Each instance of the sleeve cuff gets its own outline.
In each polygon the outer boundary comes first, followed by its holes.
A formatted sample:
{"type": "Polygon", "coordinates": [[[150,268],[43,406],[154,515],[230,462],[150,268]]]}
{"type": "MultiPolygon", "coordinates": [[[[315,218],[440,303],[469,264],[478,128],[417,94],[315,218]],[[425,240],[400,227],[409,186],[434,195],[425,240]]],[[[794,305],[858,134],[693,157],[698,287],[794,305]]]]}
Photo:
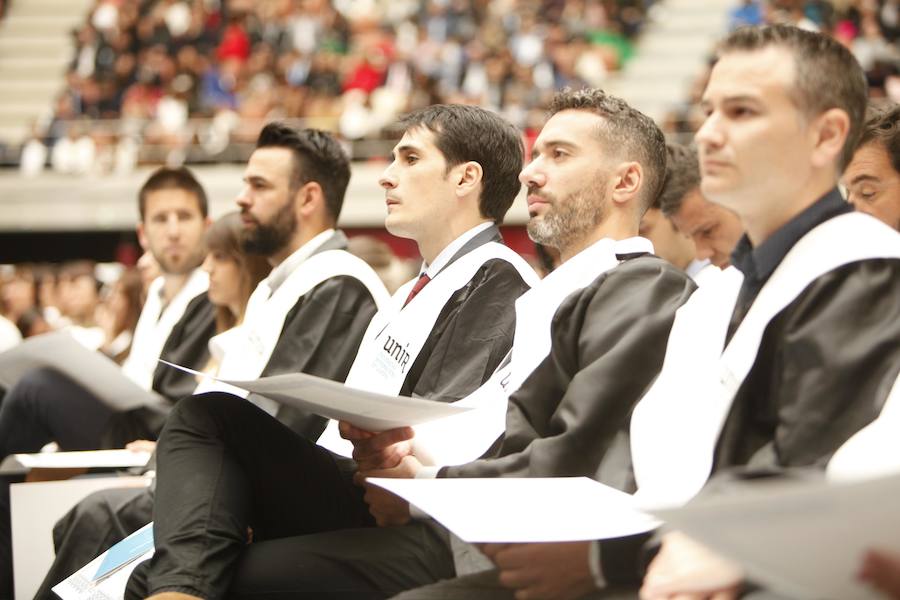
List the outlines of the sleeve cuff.
{"type": "Polygon", "coordinates": [[[590,542],[588,559],[589,563],[589,568],[593,578],[596,589],[602,589],[606,587],[607,583],[602,572],[600,553],[600,542],[596,540],[590,542]]]}

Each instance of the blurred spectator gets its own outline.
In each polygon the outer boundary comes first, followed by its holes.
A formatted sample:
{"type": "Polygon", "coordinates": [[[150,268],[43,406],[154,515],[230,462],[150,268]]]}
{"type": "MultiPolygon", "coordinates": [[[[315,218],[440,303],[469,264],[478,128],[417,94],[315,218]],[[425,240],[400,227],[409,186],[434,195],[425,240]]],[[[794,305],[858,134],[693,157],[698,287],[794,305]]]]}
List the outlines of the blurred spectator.
{"type": "Polygon", "coordinates": [[[30,265],[19,265],[6,269],[0,290],[0,306],[2,306],[2,315],[12,322],[17,322],[19,318],[29,310],[35,308],[37,304],[36,289],[33,270],[30,265]]]}
{"type": "Polygon", "coordinates": [[[133,334],[142,306],[142,283],[140,273],[135,269],[129,269],[122,272],[121,276],[112,286],[100,306],[97,313],[97,319],[104,333],[104,340],[100,348],[102,352],[121,365],[129,351],[133,334]]]}
{"type": "Polygon", "coordinates": [[[187,146],[194,143],[214,157],[234,142],[254,139],[265,120],[273,118],[303,118],[311,126],[347,132],[353,138],[380,136],[383,125],[402,113],[433,102],[477,103],[498,111],[523,127],[534,121],[555,87],[603,83],[608,72],[621,68],[633,54],[632,39],[641,31],[650,0],[345,0],[97,0],[86,22],[73,33],[75,46],[65,92],[58,97],[46,144],[61,140],[60,156],[71,154],[67,122],[80,117],[124,119],[121,129],[103,143],[127,146],[121,161],[118,148],[108,149],[110,168],[127,170],[136,138],[156,160],[178,161],[187,158],[187,146]],[[201,124],[192,124],[194,118],[207,119],[201,124]],[[340,124],[343,111],[352,113],[340,124]]]}
{"type": "MultiPolygon", "coordinates": [[[[785,23],[829,34],[851,50],[865,71],[869,82],[870,98],[886,98],[900,103],[900,0],[738,0],[730,14],[729,28],[747,25],[785,23]]],[[[685,142],[696,131],[703,117],[698,105],[700,92],[704,88],[708,69],[697,78],[688,98],[664,119],[663,130],[685,142]]]]}

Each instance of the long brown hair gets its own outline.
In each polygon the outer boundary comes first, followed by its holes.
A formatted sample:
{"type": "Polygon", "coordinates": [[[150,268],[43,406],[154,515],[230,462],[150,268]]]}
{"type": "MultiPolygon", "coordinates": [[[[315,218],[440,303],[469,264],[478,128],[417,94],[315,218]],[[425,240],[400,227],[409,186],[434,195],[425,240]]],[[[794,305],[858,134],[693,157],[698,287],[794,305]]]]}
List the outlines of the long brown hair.
{"type": "Polygon", "coordinates": [[[206,243],[208,251],[224,253],[238,264],[241,273],[239,285],[240,295],[242,302],[242,311],[240,315],[234,315],[227,306],[216,306],[216,317],[217,331],[222,332],[236,325],[239,319],[243,319],[243,312],[246,308],[247,301],[259,282],[267,276],[271,267],[263,256],[246,254],[240,247],[240,238],[242,226],[238,211],[233,211],[222,216],[211,225],[206,234],[206,243]]]}

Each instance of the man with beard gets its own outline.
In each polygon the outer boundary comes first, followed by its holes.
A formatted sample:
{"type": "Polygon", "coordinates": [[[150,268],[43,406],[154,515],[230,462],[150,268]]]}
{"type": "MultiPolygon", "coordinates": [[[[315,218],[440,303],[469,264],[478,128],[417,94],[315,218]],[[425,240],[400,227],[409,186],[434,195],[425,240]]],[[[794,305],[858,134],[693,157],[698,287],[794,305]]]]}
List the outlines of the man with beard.
{"type": "MultiPolygon", "coordinates": [[[[389,296],[377,276],[364,262],[346,252],[347,237],[335,228],[351,173],[348,158],[332,135],[312,129],[298,130],[278,122],[264,126],[245,170],[243,191],[237,199],[245,226],[241,241],[243,251],[267,257],[274,270],[259,284],[248,303],[242,325],[213,339],[221,357],[217,376],[229,379],[249,379],[292,372],[303,372],[338,381],[344,381],[370,319],[389,296]]],[[[96,492],[79,503],[54,528],[55,559],[36,598],[54,598],[51,588],[90,560],[152,519],[153,489],[118,488],[96,492]]],[[[299,434],[314,442],[325,427],[326,419],[253,396],[249,399],[299,434]]],[[[212,389],[202,383],[197,392],[212,389]]]]}
{"type": "MultiPolygon", "coordinates": [[[[665,159],[664,137],[649,118],[599,90],[560,93],[551,109],[553,114],[536,142],[533,160],[519,176],[528,187],[529,231],[534,240],[559,248],[563,264],[517,302],[517,326],[509,370],[497,370],[509,387],[489,394],[506,406],[507,389],[513,390],[500,443],[477,460],[453,467],[422,467],[417,458],[421,441],[433,457],[433,431],[394,430],[373,435],[344,425],[342,433],[353,441],[362,476],[425,476],[465,477],[598,475],[627,487],[627,471],[620,463],[629,412],[660,369],[668,331],[676,311],[690,295],[695,285],[672,265],[650,254],[652,245],[636,236],[641,215],[660,189],[665,159]]],[[[410,522],[409,505],[369,487],[365,498],[379,527],[347,529],[251,544],[244,552],[231,585],[204,597],[278,594],[306,595],[318,598],[381,597],[467,572],[476,559],[468,547],[451,544],[446,531],[427,522],[410,522]]],[[[593,588],[587,544],[520,547],[533,558],[534,572],[551,572],[561,564],[569,586],[593,588]]],[[[469,429],[460,426],[456,441],[463,444],[469,429]]]]}
{"type": "MultiPolygon", "coordinates": [[[[513,302],[538,278],[523,259],[502,245],[497,227],[521,187],[517,179],[523,152],[519,131],[491,112],[472,106],[436,105],[412,113],[400,122],[405,132],[380,180],[387,208],[386,227],[391,233],[415,240],[425,262],[420,276],[400,288],[388,305],[374,316],[345,382],[350,386],[384,394],[414,395],[447,402],[459,401],[484,383],[509,352],[516,319],[513,302]]],[[[265,541],[308,532],[374,524],[353,478],[356,469],[334,428],[326,429],[317,446],[228,394],[206,394],[186,399],[177,406],[161,436],[158,455],[158,482],[154,516],[155,557],[137,568],[129,581],[129,594],[181,592],[206,597],[222,597],[241,555],[265,541]],[[247,547],[247,527],[252,529],[254,543],[247,547]]]]}
{"type": "MultiPolygon", "coordinates": [[[[130,353],[122,367],[123,373],[141,387],[154,390],[173,402],[194,388],[195,382],[191,375],[173,370],[157,362],[160,358],[200,369],[209,358],[207,343],[215,331],[214,312],[206,294],[209,278],[199,267],[205,254],[203,236],[208,224],[206,195],[201,185],[187,169],[162,168],[153,173],[138,193],[140,218],[137,231],[142,244],[153,255],[162,273],[151,285],[136,328],[130,353]]],[[[4,456],[17,452],[35,452],[53,440],[64,450],[82,450],[121,446],[128,441],[141,438],[155,438],[165,418],[164,411],[148,408],[117,414],[96,397],[55,370],[37,369],[26,374],[9,390],[0,409],[0,454],[4,456]]],[[[0,597],[12,597],[11,560],[9,542],[8,478],[4,478],[0,498],[0,597]]]]}

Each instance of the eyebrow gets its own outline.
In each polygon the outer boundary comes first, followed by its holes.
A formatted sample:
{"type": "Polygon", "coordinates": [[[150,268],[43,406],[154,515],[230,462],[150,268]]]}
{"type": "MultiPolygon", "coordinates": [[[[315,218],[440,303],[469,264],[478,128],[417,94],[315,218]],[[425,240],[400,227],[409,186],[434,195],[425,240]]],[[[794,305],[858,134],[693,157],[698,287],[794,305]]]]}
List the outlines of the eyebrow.
{"type": "MultiPolygon", "coordinates": [[[[574,143],[569,141],[563,140],[555,140],[551,139],[546,141],[541,142],[540,147],[548,148],[552,147],[561,146],[570,149],[576,149],[578,146],[574,143]]],[[[537,156],[541,154],[541,153],[537,144],[532,148],[532,156],[537,156]]]]}
{"type": "Polygon", "coordinates": [[[396,158],[397,155],[407,154],[411,152],[422,152],[423,148],[414,144],[406,143],[397,146],[392,150],[391,154],[392,158],[396,158]]]}
{"type": "Polygon", "coordinates": [[[879,178],[875,176],[867,174],[861,174],[854,177],[847,185],[854,185],[859,183],[868,181],[875,182],[879,182],[879,178]]]}
{"type": "Polygon", "coordinates": [[[258,175],[245,175],[242,179],[245,183],[249,183],[253,182],[260,183],[270,183],[265,177],[258,175]]]}

